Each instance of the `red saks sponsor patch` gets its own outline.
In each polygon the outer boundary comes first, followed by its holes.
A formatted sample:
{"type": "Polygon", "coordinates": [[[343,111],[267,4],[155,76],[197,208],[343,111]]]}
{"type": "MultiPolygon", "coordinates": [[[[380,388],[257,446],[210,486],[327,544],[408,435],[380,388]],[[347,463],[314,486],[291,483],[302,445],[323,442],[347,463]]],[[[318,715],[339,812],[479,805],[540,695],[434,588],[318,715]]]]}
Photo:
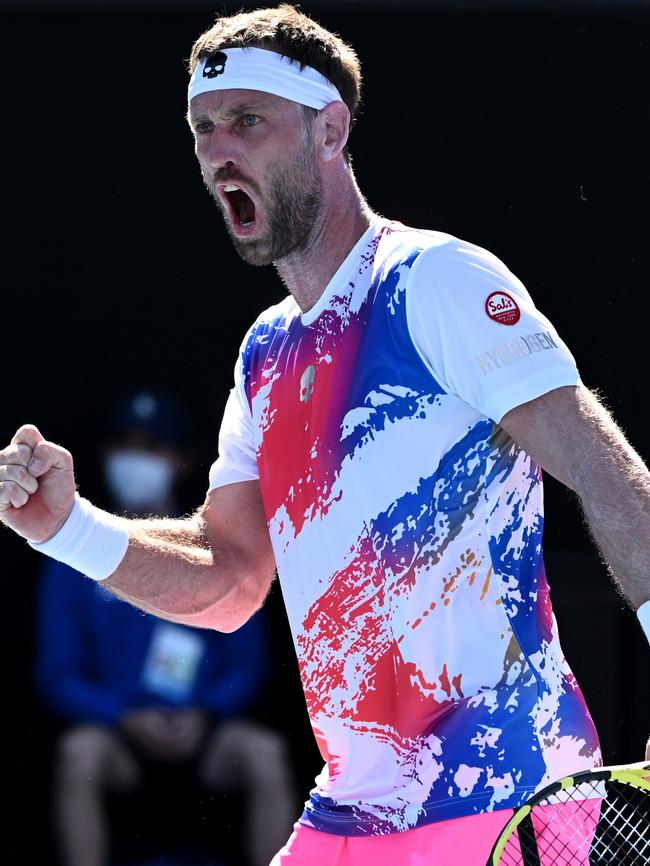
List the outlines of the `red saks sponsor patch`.
{"type": "Polygon", "coordinates": [[[497,291],[490,294],[485,301],[485,309],[488,316],[493,320],[501,324],[508,325],[515,325],[519,320],[521,315],[519,307],[513,298],[505,292],[501,291],[497,291]]]}

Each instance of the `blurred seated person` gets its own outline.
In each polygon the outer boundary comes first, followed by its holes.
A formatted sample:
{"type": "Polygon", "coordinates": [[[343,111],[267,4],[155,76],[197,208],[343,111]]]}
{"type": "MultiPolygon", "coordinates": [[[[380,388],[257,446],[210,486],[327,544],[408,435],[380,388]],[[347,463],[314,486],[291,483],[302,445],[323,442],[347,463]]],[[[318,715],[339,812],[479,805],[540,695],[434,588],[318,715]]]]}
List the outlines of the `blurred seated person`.
{"type": "MultiPolygon", "coordinates": [[[[258,697],[264,684],[268,654],[261,611],[232,635],[177,625],[143,613],[61,563],[48,558],[39,584],[35,684],[48,710],[65,723],[54,752],[54,826],[63,866],[107,866],[110,845],[104,793],[134,789],[154,767],[185,764],[202,786],[214,791],[237,789],[243,794],[245,836],[249,866],[266,866],[290,833],[296,805],[287,750],[281,735],[242,716],[258,697]]],[[[114,512],[178,516],[176,492],[183,469],[188,430],[186,411],[169,395],[153,391],[125,395],[112,416],[102,462],[106,486],[114,512]]],[[[215,840],[222,830],[214,826],[215,840]]]]}

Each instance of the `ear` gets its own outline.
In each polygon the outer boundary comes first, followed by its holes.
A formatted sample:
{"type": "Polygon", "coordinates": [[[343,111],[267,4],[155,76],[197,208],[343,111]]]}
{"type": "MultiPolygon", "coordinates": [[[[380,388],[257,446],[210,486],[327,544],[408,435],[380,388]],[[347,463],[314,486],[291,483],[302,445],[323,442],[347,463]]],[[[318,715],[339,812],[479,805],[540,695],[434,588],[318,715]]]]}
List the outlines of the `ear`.
{"type": "Polygon", "coordinates": [[[341,101],[333,101],[321,110],[316,120],[315,140],[317,153],[320,158],[327,162],[331,161],[342,152],[348,140],[350,123],[350,115],[348,107],[341,101]]]}

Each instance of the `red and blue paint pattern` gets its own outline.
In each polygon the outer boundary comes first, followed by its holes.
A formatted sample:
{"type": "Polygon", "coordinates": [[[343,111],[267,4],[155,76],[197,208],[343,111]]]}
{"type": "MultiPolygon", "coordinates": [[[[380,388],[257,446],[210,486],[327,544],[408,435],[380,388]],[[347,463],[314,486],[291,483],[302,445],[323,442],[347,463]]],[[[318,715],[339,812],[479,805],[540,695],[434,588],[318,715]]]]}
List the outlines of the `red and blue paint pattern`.
{"type": "Polygon", "coordinates": [[[420,251],[448,237],[383,222],[342,268],[317,316],[303,316],[291,298],[264,314],[252,328],[242,354],[245,387],[253,418],[261,489],[313,729],[326,764],[307,803],[302,822],[334,834],[383,834],[465,815],[520,805],[535,790],[562,774],[599,763],[598,740],[583,699],[559,645],[542,559],[542,491],[540,469],[490,419],[442,388],[411,342],[404,301],[410,270],[420,251]]]}

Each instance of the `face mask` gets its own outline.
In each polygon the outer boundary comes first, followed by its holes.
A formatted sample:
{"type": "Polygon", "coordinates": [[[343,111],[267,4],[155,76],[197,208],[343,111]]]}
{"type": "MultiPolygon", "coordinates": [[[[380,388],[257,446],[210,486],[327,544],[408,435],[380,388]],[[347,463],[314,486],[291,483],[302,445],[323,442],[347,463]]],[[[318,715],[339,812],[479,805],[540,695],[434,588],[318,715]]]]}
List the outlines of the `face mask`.
{"type": "Polygon", "coordinates": [[[118,505],[126,509],[140,510],[158,507],[171,493],[175,474],[171,461],[166,457],[144,451],[124,450],[112,452],[105,461],[105,480],[107,488],[118,505]]]}

